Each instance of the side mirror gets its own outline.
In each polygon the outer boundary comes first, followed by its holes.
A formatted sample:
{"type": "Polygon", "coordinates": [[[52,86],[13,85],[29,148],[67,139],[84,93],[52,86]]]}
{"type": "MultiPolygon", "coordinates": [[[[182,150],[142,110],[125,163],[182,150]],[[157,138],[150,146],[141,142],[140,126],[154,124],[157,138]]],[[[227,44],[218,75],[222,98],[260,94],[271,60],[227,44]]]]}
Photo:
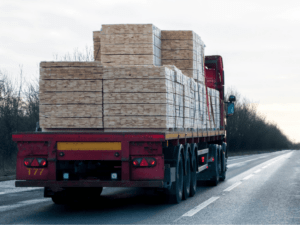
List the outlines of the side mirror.
{"type": "Polygon", "coordinates": [[[234,113],[234,103],[230,102],[228,103],[227,104],[227,117],[232,116],[234,113]]]}
{"type": "Polygon", "coordinates": [[[236,97],[234,95],[230,95],[229,100],[230,104],[231,103],[236,101],[236,97]]]}

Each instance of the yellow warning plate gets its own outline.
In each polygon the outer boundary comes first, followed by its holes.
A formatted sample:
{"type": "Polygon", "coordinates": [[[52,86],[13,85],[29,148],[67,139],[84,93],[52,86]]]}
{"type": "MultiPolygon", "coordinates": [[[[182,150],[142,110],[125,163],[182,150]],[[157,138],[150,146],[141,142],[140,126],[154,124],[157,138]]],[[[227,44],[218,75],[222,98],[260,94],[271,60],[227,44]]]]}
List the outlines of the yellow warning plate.
{"type": "Polygon", "coordinates": [[[57,150],[121,150],[121,142],[57,142],[57,150]]]}

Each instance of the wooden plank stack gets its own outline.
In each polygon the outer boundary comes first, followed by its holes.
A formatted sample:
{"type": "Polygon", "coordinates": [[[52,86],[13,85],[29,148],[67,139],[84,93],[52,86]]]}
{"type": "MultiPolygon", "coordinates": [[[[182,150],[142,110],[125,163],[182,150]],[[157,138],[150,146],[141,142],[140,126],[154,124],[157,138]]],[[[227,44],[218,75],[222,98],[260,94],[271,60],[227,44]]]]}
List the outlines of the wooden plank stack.
{"type": "Polygon", "coordinates": [[[102,64],[98,62],[40,62],[40,78],[39,82],[40,86],[40,115],[39,113],[40,126],[42,129],[57,128],[103,128],[102,113],[102,90],[103,68],[102,64]]]}
{"type": "Polygon", "coordinates": [[[204,83],[204,67],[203,63],[204,51],[204,45],[199,36],[192,31],[161,31],[151,24],[121,24],[117,25],[103,25],[102,30],[93,32],[94,46],[94,56],[95,62],[40,62],[40,125],[43,130],[56,129],[90,129],[96,129],[104,132],[142,130],[166,131],[172,129],[220,129],[220,103],[218,91],[206,87],[204,83]]]}
{"type": "Polygon", "coordinates": [[[164,30],[161,32],[162,42],[162,65],[174,65],[182,71],[186,76],[190,77],[199,82],[204,83],[204,44],[201,39],[197,34],[192,31],[174,31],[164,30]]]}
{"type": "Polygon", "coordinates": [[[96,60],[101,60],[104,66],[125,65],[152,65],[161,66],[161,32],[158,28],[151,24],[118,24],[116,25],[103,25],[101,32],[94,32],[94,40],[102,40],[94,43],[95,48],[99,49],[99,43],[101,43],[101,47],[100,50],[101,56],[99,56],[98,49],[94,54],[96,60]]]}
{"type": "Polygon", "coordinates": [[[183,128],[183,89],[180,84],[175,82],[175,76],[174,71],[166,67],[144,66],[116,66],[112,67],[105,67],[103,75],[104,111],[104,125],[105,129],[155,129],[183,128]]]}

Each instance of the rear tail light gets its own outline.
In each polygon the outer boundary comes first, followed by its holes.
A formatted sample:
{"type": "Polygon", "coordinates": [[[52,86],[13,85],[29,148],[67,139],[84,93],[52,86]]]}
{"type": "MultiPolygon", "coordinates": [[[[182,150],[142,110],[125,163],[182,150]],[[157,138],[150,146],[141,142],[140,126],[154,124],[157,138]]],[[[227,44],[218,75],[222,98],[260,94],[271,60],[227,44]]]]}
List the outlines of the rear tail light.
{"type": "Polygon", "coordinates": [[[139,167],[154,167],[156,164],[156,159],[154,158],[150,158],[146,157],[148,158],[137,158],[133,159],[132,164],[134,165],[132,166],[139,167]]]}
{"type": "Polygon", "coordinates": [[[205,157],[201,157],[202,164],[203,162],[204,164],[205,157]]]}
{"type": "Polygon", "coordinates": [[[43,158],[25,158],[24,161],[24,165],[27,167],[46,167],[47,165],[47,160],[43,158]]]}
{"type": "Polygon", "coordinates": [[[43,167],[47,165],[47,163],[46,159],[42,159],[40,158],[38,159],[37,159],[40,166],[44,166],[43,167]]]}
{"type": "Polygon", "coordinates": [[[24,165],[26,166],[30,166],[33,160],[33,158],[25,158],[24,161],[24,165]]]}
{"type": "Polygon", "coordinates": [[[210,157],[208,160],[208,162],[214,162],[214,157],[210,157]]]}
{"type": "Polygon", "coordinates": [[[145,158],[143,158],[140,164],[140,166],[149,166],[149,165],[145,158]]]}

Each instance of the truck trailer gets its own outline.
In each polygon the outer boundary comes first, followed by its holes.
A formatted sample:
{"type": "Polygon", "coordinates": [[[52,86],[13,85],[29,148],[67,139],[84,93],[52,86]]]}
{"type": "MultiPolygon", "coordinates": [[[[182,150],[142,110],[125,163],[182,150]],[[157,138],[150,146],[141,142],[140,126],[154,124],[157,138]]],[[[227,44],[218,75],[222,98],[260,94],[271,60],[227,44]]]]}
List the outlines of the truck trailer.
{"type": "Polygon", "coordinates": [[[231,95],[228,102],[224,100],[224,74],[222,56],[205,56],[205,69],[206,87],[218,90],[220,94],[220,111],[221,119],[220,130],[197,130],[189,129],[173,130],[164,132],[44,132],[38,129],[34,132],[13,133],[12,137],[18,148],[15,187],[44,187],[44,197],[51,197],[55,204],[65,204],[76,198],[87,198],[98,199],[104,187],[145,187],[163,190],[171,202],[176,203],[195,195],[197,188],[197,184],[200,180],[204,180],[215,186],[226,178],[228,151],[226,140],[226,117],[233,115],[235,97],[231,95]]]}

